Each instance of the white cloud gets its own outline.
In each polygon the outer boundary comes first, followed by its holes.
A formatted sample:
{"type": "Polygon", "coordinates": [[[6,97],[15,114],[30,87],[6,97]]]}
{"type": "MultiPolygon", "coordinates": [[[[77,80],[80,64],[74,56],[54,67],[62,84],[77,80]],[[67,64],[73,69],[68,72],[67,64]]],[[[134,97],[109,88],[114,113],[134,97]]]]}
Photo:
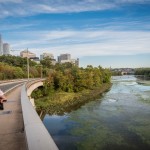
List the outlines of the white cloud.
{"type": "Polygon", "coordinates": [[[67,31],[46,31],[42,32],[42,31],[38,32],[38,35],[36,32],[32,32],[32,38],[31,36],[28,32],[24,33],[19,33],[25,35],[27,39],[24,40],[20,38],[15,41],[10,41],[10,43],[13,43],[12,46],[15,49],[23,49],[28,47],[31,51],[35,52],[38,56],[44,51],[48,50],[56,56],[60,54],[61,53],[69,53],[73,55],[75,57],[90,56],[111,55],[129,55],[145,53],[150,53],[150,42],[149,44],[150,38],[150,32],[138,31],[116,31],[110,30],[100,31],[102,30],[93,31],[81,30],[83,31],[69,30],[71,31],[65,30],[67,31]]]}
{"type": "Polygon", "coordinates": [[[150,1],[150,0],[107,0],[64,0],[25,0],[0,0],[0,14],[1,14],[0,18],[10,16],[21,16],[32,15],[42,13],[66,13],[77,12],[94,11],[98,11],[112,9],[117,9],[115,8],[120,7],[124,4],[133,3],[149,3],[150,1]],[[3,4],[8,4],[6,5],[1,5],[3,4]]]}

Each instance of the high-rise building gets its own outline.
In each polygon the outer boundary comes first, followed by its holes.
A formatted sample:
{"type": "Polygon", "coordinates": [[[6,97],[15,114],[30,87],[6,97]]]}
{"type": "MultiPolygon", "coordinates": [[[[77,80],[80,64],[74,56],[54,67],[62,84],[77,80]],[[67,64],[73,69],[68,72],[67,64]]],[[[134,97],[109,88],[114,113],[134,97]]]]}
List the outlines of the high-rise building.
{"type": "Polygon", "coordinates": [[[54,55],[50,53],[42,53],[44,54],[40,55],[40,60],[42,60],[47,57],[51,59],[52,65],[55,65],[56,63],[56,59],[54,59],[54,55]]]}
{"type": "Polygon", "coordinates": [[[51,59],[54,59],[54,55],[50,53],[44,53],[40,55],[40,59],[42,60],[47,57],[51,59]]]}
{"type": "Polygon", "coordinates": [[[68,62],[73,64],[77,66],[79,66],[79,59],[75,60],[77,59],[71,59],[71,55],[69,54],[60,54],[62,55],[58,56],[58,63],[68,63],[68,62]]]}
{"type": "Polygon", "coordinates": [[[3,55],[3,44],[1,34],[0,37],[0,55],[3,55]]]}
{"type": "Polygon", "coordinates": [[[3,46],[3,55],[9,55],[10,53],[10,45],[8,43],[4,43],[3,46]]]}
{"type": "Polygon", "coordinates": [[[63,61],[67,61],[65,60],[69,61],[71,59],[71,55],[69,54],[60,54],[62,55],[58,56],[58,62],[61,63],[63,61]]]}
{"type": "Polygon", "coordinates": [[[75,65],[79,67],[79,58],[77,58],[76,62],[75,60],[75,65]]]}

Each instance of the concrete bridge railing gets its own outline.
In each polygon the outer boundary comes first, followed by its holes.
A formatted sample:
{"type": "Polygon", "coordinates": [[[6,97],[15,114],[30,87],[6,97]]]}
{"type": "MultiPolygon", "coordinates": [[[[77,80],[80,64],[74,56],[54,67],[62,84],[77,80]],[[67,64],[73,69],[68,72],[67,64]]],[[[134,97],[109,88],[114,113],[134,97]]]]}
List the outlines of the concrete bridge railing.
{"type": "MultiPolygon", "coordinates": [[[[28,150],[58,150],[58,148],[54,142],[52,138],[45,127],[43,123],[39,117],[36,111],[29,100],[27,93],[26,86],[27,85],[23,85],[22,87],[21,94],[22,114],[23,112],[24,127],[26,138],[28,150]]],[[[27,87],[28,89],[28,84],[27,87]]]]}
{"type": "Polygon", "coordinates": [[[34,80],[30,82],[29,81],[26,85],[27,95],[29,99],[33,106],[34,108],[35,106],[34,99],[32,98],[31,97],[32,92],[37,88],[41,86],[43,86],[43,81],[46,79],[39,79],[37,80],[38,79],[34,80]]]}

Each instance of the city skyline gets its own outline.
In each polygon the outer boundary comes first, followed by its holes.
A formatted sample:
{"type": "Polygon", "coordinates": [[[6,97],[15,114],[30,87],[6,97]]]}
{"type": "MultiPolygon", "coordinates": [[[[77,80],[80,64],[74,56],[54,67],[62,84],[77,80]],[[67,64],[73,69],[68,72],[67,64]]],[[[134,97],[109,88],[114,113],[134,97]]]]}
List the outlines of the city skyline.
{"type": "MultiPolygon", "coordinates": [[[[109,0],[104,1],[102,0],[72,0],[68,1],[64,0],[58,1],[60,0],[43,0],[32,1],[16,0],[0,0],[0,32],[4,40],[11,44],[12,49],[21,51],[27,48],[39,57],[41,53],[46,52],[52,53],[55,57],[64,53],[70,53],[75,58],[80,58],[80,66],[83,67],[90,64],[94,66],[114,67],[149,67],[150,63],[149,59],[150,55],[150,0],[109,0]]],[[[14,51],[13,54],[17,55],[19,53],[14,51]]]]}
{"type": "Polygon", "coordinates": [[[7,43],[3,42],[3,40],[1,34],[0,35],[0,56],[3,55],[9,55],[10,53],[10,45],[7,43]]]}

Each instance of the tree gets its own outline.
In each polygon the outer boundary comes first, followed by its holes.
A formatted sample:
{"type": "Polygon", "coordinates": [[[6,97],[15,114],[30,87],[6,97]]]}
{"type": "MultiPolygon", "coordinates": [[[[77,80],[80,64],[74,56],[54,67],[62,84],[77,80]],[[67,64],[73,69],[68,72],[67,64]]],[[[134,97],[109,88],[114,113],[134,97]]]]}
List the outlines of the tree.
{"type": "Polygon", "coordinates": [[[44,68],[52,68],[52,62],[51,58],[47,57],[44,58],[44,59],[39,62],[42,64],[44,68]]]}

